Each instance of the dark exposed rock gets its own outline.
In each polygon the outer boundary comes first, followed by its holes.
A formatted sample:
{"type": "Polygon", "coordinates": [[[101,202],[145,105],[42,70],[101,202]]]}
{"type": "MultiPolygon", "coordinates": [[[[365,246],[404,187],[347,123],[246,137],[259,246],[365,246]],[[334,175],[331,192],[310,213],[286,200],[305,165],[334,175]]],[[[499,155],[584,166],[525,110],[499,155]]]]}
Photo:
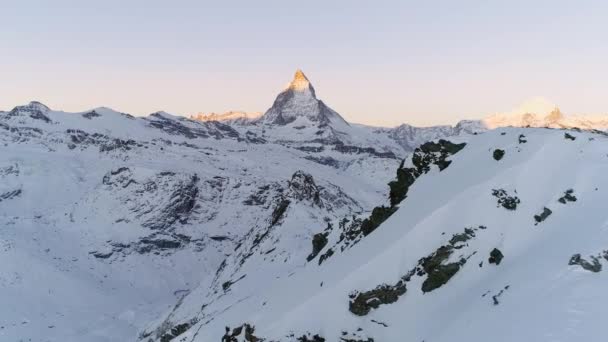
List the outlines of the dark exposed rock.
{"type": "Polygon", "coordinates": [[[549,208],[545,207],[544,206],[543,212],[537,215],[534,215],[534,218],[537,224],[544,221],[546,218],[552,214],[552,212],[549,208]]]}
{"type": "Polygon", "coordinates": [[[396,211],[396,207],[388,207],[382,206],[380,207],[375,207],[372,211],[370,217],[362,221],[360,229],[363,235],[366,236],[370,234],[373,231],[382,223],[387,219],[396,211]]]}
{"type": "Polygon", "coordinates": [[[142,225],[146,228],[163,230],[168,228],[176,222],[184,224],[186,223],[196,203],[196,199],[198,195],[199,191],[197,184],[199,180],[198,176],[195,174],[190,176],[187,181],[179,181],[174,191],[171,193],[169,203],[160,210],[157,215],[143,223],[142,225]]]}
{"type": "Polygon", "coordinates": [[[498,305],[500,302],[498,300],[499,297],[502,296],[505,291],[509,289],[509,287],[511,286],[507,285],[502,289],[497,293],[498,294],[492,296],[493,304],[494,305],[498,305]]]}
{"type": "Polygon", "coordinates": [[[225,236],[210,236],[209,238],[215,241],[222,241],[229,240],[229,237],[225,236]]]}
{"type": "Polygon", "coordinates": [[[264,144],[268,142],[266,140],[262,138],[257,136],[254,132],[248,131],[245,134],[245,139],[248,143],[257,144],[264,144]]]}
{"type": "Polygon", "coordinates": [[[573,189],[569,189],[565,191],[564,196],[560,197],[558,200],[560,203],[565,204],[568,202],[573,202],[577,201],[577,198],[573,195],[574,191],[573,189]]]}
{"type": "Polygon", "coordinates": [[[499,198],[497,202],[499,207],[501,206],[508,210],[516,210],[517,206],[520,202],[520,199],[516,196],[509,196],[507,192],[503,189],[492,189],[492,195],[497,198],[499,198]]]}
{"type": "Polygon", "coordinates": [[[498,161],[502,159],[505,154],[505,151],[501,149],[495,149],[493,153],[493,158],[498,161]]]}
{"type": "Polygon", "coordinates": [[[488,261],[490,264],[494,264],[499,265],[504,257],[501,251],[496,248],[495,248],[490,252],[490,256],[488,260],[488,261]]]}
{"type": "Polygon", "coordinates": [[[277,224],[283,216],[291,202],[290,201],[286,199],[282,199],[277,205],[274,210],[271,217],[271,226],[273,226],[277,224]]]}
{"type": "Polygon", "coordinates": [[[457,244],[465,242],[469,240],[474,237],[475,237],[475,230],[471,228],[465,228],[463,233],[454,234],[452,238],[449,241],[450,245],[454,246],[454,248],[457,244]]]}
{"type": "Polygon", "coordinates": [[[163,334],[160,339],[160,342],[168,342],[172,340],[185,332],[191,327],[191,323],[187,322],[185,323],[180,324],[173,326],[170,330],[170,332],[163,334]]]}
{"type": "Polygon", "coordinates": [[[13,175],[17,176],[20,174],[19,165],[17,164],[13,165],[10,165],[5,167],[1,167],[0,170],[0,176],[6,176],[13,175]]]}
{"type": "Polygon", "coordinates": [[[254,335],[255,331],[255,327],[247,323],[242,325],[235,328],[231,331],[229,327],[226,327],[226,331],[224,335],[221,340],[223,342],[233,342],[238,341],[237,337],[243,334],[244,341],[249,342],[261,342],[265,340],[254,335]]]}
{"type": "Polygon", "coordinates": [[[320,253],[323,248],[327,245],[328,241],[327,237],[328,233],[326,232],[322,232],[324,233],[318,233],[313,236],[312,242],[313,248],[311,254],[307,257],[307,261],[311,261],[312,260],[320,253]]]}
{"type": "Polygon", "coordinates": [[[148,253],[156,249],[164,250],[167,249],[176,249],[182,246],[181,242],[177,240],[164,238],[144,238],[140,240],[140,246],[137,251],[141,254],[148,253]]]}
{"type": "Polygon", "coordinates": [[[296,149],[306,152],[310,152],[317,153],[324,151],[324,146],[320,145],[322,146],[304,146],[296,147],[296,149]]]}
{"type": "Polygon", "coordinates": [[[334,252],[332,248],[329,248],[324,254],[319,257],[319,259],[318,263],[320,266],[323,262],[334,254],[334,252]]]}
{"type": "Polygon", "coordinates": [[[92,111],[81,114],[82,116],[83,117],[90,120],[96,117],[102,116],[94,110],[92,110],[92,111]]]}
{"type": "Polygon", "coordinates": [[[583,269],[596,273],[601,271],[602,270],[602,266],[599,261],[599,258],[595,256],[591,256],[592,261],[590,262],[581,257],[581,255],[577,253],[573,255],[570,259],[568,264],[571,265],[578,265],[582,267],[583,269]]]}
{"type": "Polygon", "coordinates": [[[389,183],[390,191],[390,196],[391,206],[395,206],[405,198],[410,187],[419,176],[430,171],[430,165],[437,165],[441,171],[448,167],[450,163],[447,158],[463,149],[466,143],[456,144],[446,140],[441,139],[437,142],[428,142],[415,149],[412,155],[412,163],[414,167],[410,168],[403,168],[403,162],[397,170],[397,179],[389,183]]]}
{"type": "Polygon", "coordinates": [[[222,285],[222,289],[225,291],[227,291],[232,285],[241,280],[244,278],[245,278],[246,275],[243,275],[237,279],[233,281],[234,280],[229,280],[223,283],[222,285]]]}
{"type": "Polygon", "coordinates": [[[576,138],[575,136],[568,134],[570,133],[565,132],[564,134],[564,138],[567,139],[574,141],[576,138]]]}
{"type": "Polygon", "coordinates": [[[99,150],[101,151],[99,152],[108,152],[116,150],[129,151],[138,145],[136,141],[131,139],[126,140],[120,139],[112,139],[112,140],[108,142],[101,145],[99,150]]]}
{"type": "Polygon", "coordinates": [[[21,189],[15,189],[17,190],[7,191],[9,192],[0,193],[0,202],[3,202],[1,201],[12,199],[21,195],[22,191],[21,189]]]}
{"type": "Polygon", "coordinates": [[[91,254],[96,258],[102,259],[106,259],[113,255],[113,251],[105,252],[100,252],[96,251],[89,254],[91,254]]]}
{"type": "Polygon", "coordinates": [[[457,273],[464,262],[461,261],[444,265],[439,265],[435,268],[429,273],[427,279],[423,283],[421,288],[424,293],[429,292],[442,286],[445,284],[457,273]]]}
{"type": "Polygon", "coordinates": [[[297,338],[297,341],[300,342],[324,342],[327,340],[324,338],[317,334],[316,334],[312,336],[308,335],[302,335],[302,336],[297,338]]]}
{"type": "Polygon", "coordinates": [[[362,147],[346,145],[339,141],[335,145],[334,150],[343,153],[355,154],[359,154],[366,153],[377,157],[395,159],[396,157],[394,153],[390,151],[386,152],[377,152],[374,148],[370,147],[362,147]]]}
{"type": "Polygon", "coordinates": [[[397,301],[399,297],[406,293],[406,285],[404,281],[400,280],[394,285],[380,285],[374,289],[369,291],[351,294],[351,300],[349,304],[349,311],[356,315],[361,316],[367,315],[371,309],[377,309],[380,305],[393,303],[397,301]]]}
{"type": "Polygon", "coordinates": [[[526,143],[527,143],[527,140],[524,134],[520,134],[518,138],[518,142],[519,144],[526,143]]]}
{"type": "Polygon", "coordinates": [[[307,200],[313,203],[318,206],[321,206],[322,204],[320,197],[320,191],[311,175],[300,170],[293,174],[288,186],[289,189],[288,196],[297,200],[298,201],[307,200]]]}
{"type": "Polygon", "coordinates": [[[321,157],[313,156],[307,156],[303,158],[309,160],[310,160],[315,162],[319,164],[329,166],[337,169],[341,167],[342,163],[339,161],[331,157],[327,156],[319,156],[321,157]]]}
{"type": "Polygon", "coordinates": [[[273,198],[273,193],[283,193],[283,187],[275,183],[272,184],[265,184],[258,187],[255,192],[249,195],[243,202],[243,204],[253,206],[259,206],[264,205],[265,207],[269,203],[269,199],[273,198]]]}

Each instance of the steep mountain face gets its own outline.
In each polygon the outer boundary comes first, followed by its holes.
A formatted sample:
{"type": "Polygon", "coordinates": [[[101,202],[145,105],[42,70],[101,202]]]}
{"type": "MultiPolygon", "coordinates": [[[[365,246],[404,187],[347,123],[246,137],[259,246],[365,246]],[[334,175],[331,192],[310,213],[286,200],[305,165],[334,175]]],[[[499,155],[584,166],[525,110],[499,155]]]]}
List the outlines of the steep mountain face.
{"type": "MultiPolygon", "coordinates": [[[[422,145],[399,168],[397,180],[391,184],[391,191],[400,189],[400,201],[376,208],[363,222],[377,220],[379,224],[344,248],[344,242],[364,225],[355,215],[317,227],[317,234],[309,240],[311,255],[299,254],[300,265],[285,273],[271,271],[261,255],[254,265],[226,262],[218,272],[236,277],[221,284],[202,284],[188,295],[157,325],[156,335],[150,331],[143,340],[211,341],[224,337],[241,341],[519,341],[527,340],[604,341],[602,318],[606,296],[604,289],[608,281],[605,269],[608,264],[608,239],[603,232],[607,218],[603,209],[608,183],[603,176],[608,170],[605,154],[607,135],[587,132],[522,128],[505,128],[476,135],[464,145],[443,141],[422,145]]],[[[306,201],[314,201],[314,185],[305,175],[298,175],[298,183],[305,182],[306,201]]],[[[281,249],[294,241],[279,238],[266,248],[281,249]]]]}
{"type": "Polygon", "coordinates": [[[286,125],[300,119],[305,119],[313,123],[318,127],[322,127],[326,125],[330,125],[348,126],[348,123],[337,113],[331,109],[321,101],[317,99],[314,88],[301,70],[297,70],[292,81],[286,89],[278,95],[272,106],[264,115],[261,120],[264,124],[286,125]]]}

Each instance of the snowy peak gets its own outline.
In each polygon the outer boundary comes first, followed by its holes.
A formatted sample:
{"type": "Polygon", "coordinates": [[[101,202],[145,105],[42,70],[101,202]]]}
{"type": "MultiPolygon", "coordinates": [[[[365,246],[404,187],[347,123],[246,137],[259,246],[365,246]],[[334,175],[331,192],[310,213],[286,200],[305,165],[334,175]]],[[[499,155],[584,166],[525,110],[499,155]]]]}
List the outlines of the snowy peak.
{"type": "Polygon", "coordinates": [[[348,126],[345,120],[337,113],[327,106],[321,101],[317,99],[315,91],[309,80],[302,71],[298,69],[288,87],[278,95],[270,109],[266,112],[262,118],[263,123],[284,126],[294,122],[298,119],[297,127],[326,125],[333,123],[348,126]]]}
{"type": "Polygon", "coordinates": [[[51,120],[47,115],[51,111],[49,107],[39,102],[35,101],[31,101],[29,104],[15,107],[8,113],[8,117],[12,117],[21,118],[29,116],[31,119],[43,121],[50,124],[51,120]]]}
{"type": "Polygon", "coordinates": [[[299,69],[294,73],[294,78],[291,82],[288,87],[288,89],[295,91],[309,91],[311,92],[313,97],[316,97],[314,90],[308,79],[303,72],[299,69]]]}

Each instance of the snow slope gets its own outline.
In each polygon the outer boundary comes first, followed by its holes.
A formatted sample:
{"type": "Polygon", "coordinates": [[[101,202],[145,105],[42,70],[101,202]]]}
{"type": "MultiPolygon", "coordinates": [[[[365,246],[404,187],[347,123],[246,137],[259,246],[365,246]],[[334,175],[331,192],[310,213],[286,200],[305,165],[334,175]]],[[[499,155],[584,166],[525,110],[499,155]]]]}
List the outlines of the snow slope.
{"type": "MultiPolygon", "coordinates": [[[[272,341],[319,341],[323,338],[328,341],[550,341],[604,341],[602,316],[607,298],[605,289],[608,279],[605,271],[594,272],[608,264],[607,217],[603,209],[608,183],[603,176],[608,170],[605,135],[572,131],[539,129],[505,128],[474,136],[461,151],[450,157],[452,163],[442,171],[435,166],[414,183],[394,214],[352,248],[336,254],[320,265],[314,259],[288,276],[275,279],[268,277],[261,290],[249,291],[248,284],[235,283],[215,302],[210,302],[192,292],[174,312],[174,317],[187,317],[186,312],[198,304],[194,326],[178,336],[180,341],[207,341],[220,339],[226,326],[234,328],[246,323],[255,327],[254,336],[272,341]],[[372,297],[366,303],[377,301],[377,307],[355,314],[348,307],[361,294],[367,294],[383,284],[394,289],[405,285],[407,290],[394,298],[372,297]],[[444,284],[429,288],[431,273],[436,280],[441,266],[458,265],[457,270],[444,284]],[[497,263],[490,263],[491,252],[496,248],[505,257],[497,263]],[[551,210],[551,215],[538,222],[535,216],[543,212],[544,208],[551,210]],[[505,150],[504,156],[499,161],[493,157],[495,148],[505,150]],[[582,263],[575,255],[582,254],[582,263]]],[[[330,232],[330,237],[341,233],[337,229],[330,232]]],[[[380,288],[386,296],[392,291],[380,288]]]]}

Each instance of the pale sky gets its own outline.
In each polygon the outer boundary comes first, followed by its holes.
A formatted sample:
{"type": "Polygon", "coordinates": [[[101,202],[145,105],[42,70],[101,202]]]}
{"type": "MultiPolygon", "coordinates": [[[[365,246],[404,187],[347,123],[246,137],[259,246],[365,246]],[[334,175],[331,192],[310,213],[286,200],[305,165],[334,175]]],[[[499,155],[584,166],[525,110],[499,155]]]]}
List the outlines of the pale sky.
{"type": "Polygon", "coordinates": [[[563,112],[581,114],[608,114],[608,1],[490,1],[315,1],[232,1],[80,0],[12,1],[0,0],[0,109],[7,110],[31,100],[39,100],[54,109],[78,112],[103,105],[136,115],[145,115],[160,110],[183,115],[199,112],[224,112],[229,110],[264,111],[270,107],[274,98],[291,79],[295,70],[301,67],[315,87],[318,97],[350,121],[378,125],[393,125],[404,122],[420,125],[452,123],[462,118],[475,118],[512,109],[531,97],[544,97],[559,105],[563,112]]]}

